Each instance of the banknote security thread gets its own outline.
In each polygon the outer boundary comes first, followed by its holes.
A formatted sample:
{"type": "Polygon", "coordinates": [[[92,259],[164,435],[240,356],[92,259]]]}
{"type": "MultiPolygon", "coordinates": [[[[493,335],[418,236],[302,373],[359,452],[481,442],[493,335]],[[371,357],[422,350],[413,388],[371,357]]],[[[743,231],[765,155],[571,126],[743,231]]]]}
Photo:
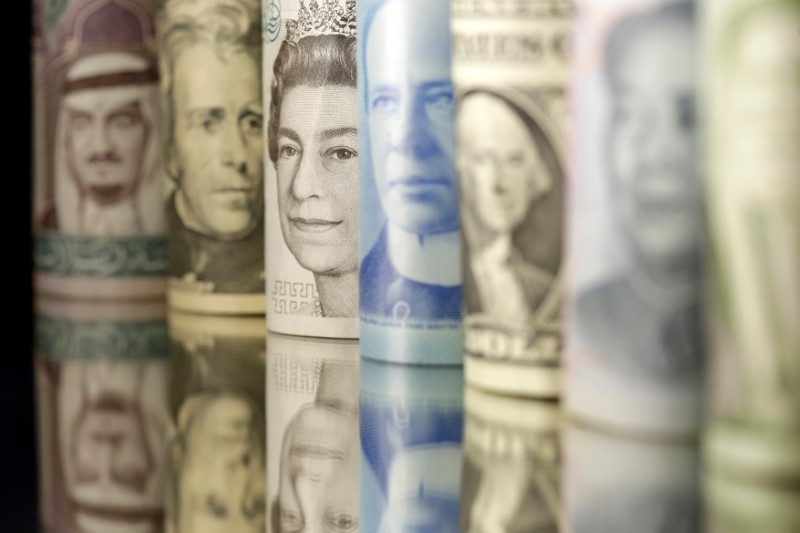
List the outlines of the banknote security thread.
{"type": "Polygon", "coordinates": [[[212,314],[265,314],[263,174],[263,114],[261,68],[261,13],[259,0],[165,0],[161,5],[159,17],[161,88],[165,122],[163,134],[165,166],[167,175],[166,206],[168,224],[170,269],[168,295],[171,307],[190,312],[212,314]]]}
{"type": "Polygon", "coordinates": [[[268,340],[269,358],[267,376],[268,433],[268,526],[271,533],[294,531],[369,531],[360,527],[359,490],[360,455],[359,438],[359,362],[358,343],[352,340],[310,339],[270,333],[268,340]]]}
{"type": "Polygon", "coordinates": [[[705,229],[702,187],[696,163],[696,26],[695,3],[687,0],[606,2],[586,0],[576,4],[575,43],[572,94],[573,119],[572,170],[573,182],[569,202],[569,314],[565,387],[567,412],[584,422],[632,433],[691,437],[698,429],[702,407],[704,344],[701,316],[702,269],[705,229]]]}
{"type": "Polygon", "coordinates": [[[376,359],[419,364],[461,364],[463,359],[460,237],[454,143],[454,99],[451,75],[450,3],[445,0],[371,0],[357,3],[360,38],[358,50],[360,123],[360,303],[362,356],[376,359]]]}
{"type": "Polygon", "coordinates": [[[160,142],[161,112],[159,104],[153,4],[149,1],[111,2],[103,0],[70,0],[41,3],[41,43],[35,77],[35,148],[33,213],[35,286],[38,292],[85,300],[154,298],[164,295],[167,269],[166,218],[163,203],[163,174],[160,142]]]}
{"type": "Polygon", "coordinates": [[[361,487],[361,531],[385,533],[413,530],[452,533],[459,531],[459,514],[462,456],[461,448],[463,419],[463,371],[459,366],[427,367],[416,365],[401,365],[362,359],[360,389],[361,487]]]}
{"type": "Polygon", "coordinates": [[[800,318],[800,250],[797,245],[800,232],[800,185],[797,178],[800,104],[800,6],[795,2],[754,0],[708,1],[704,6],[706,43],[703,66],[708,75],[704,103],[708,121],[705,140],[710,231],[712,284],[710,400],[709,421],[704,439],[706,464],[714,475],[751,483],[797,487],[800,477],[800,337],[797,325],[800,318]]]}
{"type": "Polygon", "coordinates": [[[456,121],[456,157],[460,188],[464,283],[465,377],[470,384],[490,390],[527,396],[554,397],[560,395],[560,365],[562,346],[561,311],[563,297],[562,252],[563,214],[566,171],[568,52],[571,10],[568,2],[549,2],[551,9],[539,12],[526,3],[507,4],[493,0],[452,2],[453,55],[453,81],[457,96],[456,121]]]}
{"type": "MultiPolygon", "coordinates": [[[[279,5],[271,4],[280,16],[264,29],[264,100],[268,103],[269,115],[267,143],[269,157],[266,163],[267,197],[266,209],[268,320],[270,330],[280,333],[333,338],[358,338],[358,242],[359,228],[358,195],[359,186],[358,95],[356,79],[356,8],[354,0],[328,0],[324,1],[284,0],[279,5]]],[[[272,8],[265,2],[265,12],[272,8]]]]}

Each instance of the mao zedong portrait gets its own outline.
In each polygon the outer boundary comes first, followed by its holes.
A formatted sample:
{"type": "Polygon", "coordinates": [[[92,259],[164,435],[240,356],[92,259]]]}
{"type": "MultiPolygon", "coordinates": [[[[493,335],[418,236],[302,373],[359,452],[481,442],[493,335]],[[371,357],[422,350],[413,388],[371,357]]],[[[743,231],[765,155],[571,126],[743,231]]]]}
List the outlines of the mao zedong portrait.
{"type": "Polygon", "coordinates": [[[703,361],[698,302],[703,221],[701,189],[695,166],[695,62],[696,40],[694,4],[681,1],[624,18],[613,27],[606,51],[606,73],[613,104],[609,133],[610,181],[618,225],[631,253],[630,267],[622,274],[584,291],[577,299],[581,335],[617,360],[621,368],[670,378],[694,374],[703,361]]]}
{"type": "Polygon", "coordinates": [[[170,257],[173,276],[213,292],[244,293],[264,291],[263,246],[263,146],[262,130],[260,6],[258,0],[167,0],[162,13],[162,74],[166,97],[166,169],[174,184],[174,192],[167,201],[171,242],[170,257]]]}
{"type": "Polygon", "coordinates": [[[454,98],[450,72],[449,3],[441,1],[434,2],[388,0],[378,4],[362,21],[365,67],[366,105],[373,174],[386,222],[375,244],[363,260],[361,267],[361,313],[403,319],[460,319],[461,312],[460,240],[457,181],[454,163],[454,98]]]}
{"type": "MultiPolygon", "coordinates": [[[[356,62],[355,28],[348,34],[303,35],[301,25],[289,20],[286,39],[282,44],[273,67],[272,102],[270,109],[268,144],[270,159],[276,167],[280,224],[285,243],[300,265],[313,273],[320,300],[297,310],[298,314],[332,317],[358,317],[358,160],[356,62]]],[[[354,2],[344,16],[355,20],[354,2]]],[[[312,20],[317,14],[311,10],[312,20]]]]}

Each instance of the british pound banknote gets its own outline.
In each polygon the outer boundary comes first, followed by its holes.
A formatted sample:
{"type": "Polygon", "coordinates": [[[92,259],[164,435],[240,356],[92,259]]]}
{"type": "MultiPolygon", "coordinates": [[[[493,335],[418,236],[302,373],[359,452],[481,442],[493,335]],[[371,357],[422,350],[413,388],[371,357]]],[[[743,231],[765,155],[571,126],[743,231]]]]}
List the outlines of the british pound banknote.
{"type": "Polygon", "coordinates": [[[697,168],[696,93],[697,23],[693,0],[583,0],[576,3],[575,47],[572,88],[573,121],[572,166],[573,180],[569,202],[569,330],[565,382],[566,408],[571,415],[588,423],[638,434],[692,436],[698,429],[702,407],[704,349],[701,304],[702,268],[705,228],[701,179],[697,168]]]}
{"type": "Polygon", "coordinates": [[[265,314],[263,175],[263,113],[261,67],[261,13],[259,0],[164,0],[159,11],[160,65],[164,127],[163,131],[164,161],[167,176],[166,213],[168,223],[170,265],[168,294],[170,307],[190,312],[213,314],[265,314]]]}
{"type": "Polygon", "coordinates": [[[463,370],[459,367],[428,368],[421,366],[405,366],[362,359],[360,391],[361,479],[361,523],[363,532],[396,533],[411,531],[435,531],[439,533],[455,533],[459,531],[459,520],[462,456],[463,396],[463,370]]]}
{"type": "Polygon", "coordinates": [[[268,321],[270,330],[280,333],[333,338],[358,338],[359,294],[358,246],[359,224],[358,198],[359,192],[358,96],[356,78],[356,0],[264,0],[264,100],[269,110],[267,144],[269,156],[265,168],[267,200],[266,208],[268,321]]]}
{"type": "Polygon", "coordinates": [[[558,404],[489,394],[469,386],[465,390],[464,458],[460,531],[466,533],[558,533],[561,518],[560,471],[561,444],[560,439],[560,416],[558,404]]]}
{"type": "Polygon", "coordinates": [[[568,56],[571,9],[568,1],[507,2],[496,0],[459,0],[452,2],[453,60],[453,80],[458,100],[456,112],[456,156],[460,187],[465,316],[465,378],[470,384],[495,391],[529,396],[556,397],[560,394],[560,365],[562,346],[561,310],[563,297],[562,241],[566,168],[568,56]]]}
{"type": "Polygon", "coordinates": [[[102,0],[41,1],[42,63],[34,66],[35,132],[33,210],[35,287],[40,292],[82,299],[115,299],[154,298],[164,294],[167,269],[166,218],[163,203],[163,173],[161,153],[161,122],[153,2],[149,0],[112,1],[102,0]]]}
{"type": "Polygon", "coordinates": [[[450,3],[446,0],[366,0],[358,3],[359,36],[360,138],[360,302],[362,355],[375,359],[418,364],[459,364],[463,361],[462,312],[458,183],[455,168],[454,131],[454,96],[451,74],[450,3]]]}
{"type": "Polygon", "coordinates": [[[40,530],[47,533],[99,532],[103,531],[163,533],[165,486],[167,474],[167,440],[170,429],[167,389],[167,340],[166,311],[163,303],[129,303],[125,305],[51,300],[36,301],[34,370],[36,383],[38,422],[40,530]]]}
{"type": "Polygon", "coordinates": [[[371,530],[360,527],[359,490],[360,455],[359,436],[359,362],[358,343],[354,341],[301,338],[270,333],[268,340],[267,399],[269,424],[267,429],[268,455],[268,528],[270,533],[310,531],[333,531],[347,533],[371,530]]]}
{"type": "Polygon", "coordinates": [[[707,76],[706,113],[708,117],[707,138],[708,205],[711,233],[713,292],[711,395],[710,421],[705,441],[709,468],[716,473],[764,483],[800,483],[800,328],[800,184],[797,174],[800,156],[796,147],[800,139],[800,5],[796,2],[748,0],[707,1],[704,16],[707,37],[704,66],[707,76]]]}
{"type": "Polygon", "coordinates": [[[266,469],[265,446],[265,389],[266,331],[263,318],[215,317],[171,312],[169,316],[170,351],[169,356],[169,409],[174,428],[169,447],[170,473],[166,498],[166,532],[171,533],[194,533],[202,531],[248,533],[265,533],[266,469]]]}

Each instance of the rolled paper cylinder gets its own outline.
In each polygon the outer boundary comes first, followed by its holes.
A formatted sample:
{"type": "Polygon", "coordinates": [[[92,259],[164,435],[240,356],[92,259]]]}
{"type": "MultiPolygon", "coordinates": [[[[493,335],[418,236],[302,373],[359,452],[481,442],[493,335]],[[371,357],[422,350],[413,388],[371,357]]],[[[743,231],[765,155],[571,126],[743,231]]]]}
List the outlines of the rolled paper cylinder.
{"type": "Polygon", "coordinates": [[[39,498],[40,522],[43,531],[105,531],[161,533],[163,529],[169,423],[167,387],[167,340],[166,311],[163,303],[128,303],[121,305],[107,303],[73,302],[41,299],[36,301],[35,338],[35,369],[38,421],[40,494],[39,498]]]}
{"type": "Polygon", "coordinates": [[[702,186],[696,163],[696,70],[697,36],[694,0],[628,0],[611,3],[604,0],[582,0],[576,3],[575,42],[572,83],[572,184],[569,202],[568,334],[565,355],[565,407],[572,417],[600,428],[648,436],[693,438],[698,430],[702,411],[705,354],[702,326],[702,254],[705,247],[702,186]]]}
{"type": "Polygon", "coordinates": [[[454,149],[454,97],[451,75],[450,9],[448,0],[366,0],[358,3],[359,36],[360,184],[360,335],[364,357],[403,363],[457,365],[463,362],[462,312],[458,191],[454,149]]]}
{"type": "Polygon", "coordinates": [[[489,394],[468,386],[465,392],[464,458],[460,531],[466,533],[493,531],[558,533],[561,515],[560,472],[560,415],[557,403],[523,399],[489,394]]]}
{"type": "Polygon", "coordinates": [[[270,333],[268,340],[269,362],[267,371],[268,439],[268,530],[272,533],[313,529],[320,530],[359,531],[360,518],[359,497],[360,450],[359,443],[359,364],[358,343],[354,341],[301,338],[270,333]]]}
{"type": "Polygon", "coordinates": [[[362,358],[360,390],[361,476],[361,531],[384,533],[414,530],[453,533],[459,531],[459,509],[462,459],[463,391],[463,372],[460,367],[427,368],[420,366],[408,366],[372,361],[362,358]]]}
{"type": "Polygon", "coordinates": [[[469,384],[498,393],[551,398],[560,396],[560,369],[562,346],[563,263],[562,259],[566,168],[568,56],[571,9],[568,1],[550,2],[548,10],[534,10],[526,3],[508,3],[497,0],[461,0],[452,2],[453,58],[453,79],[457,96],[456,121],[456,157],[460,188],[464,284],[465,378],[469,384]]]}
{"type": "Polygon", "coordinates": [[[800,239],[800,183],[797,178],[800,155],[795,147],[800,139],[800,42],[800,3],[774,0],[717,0],[704,3],[705,43],[703,68],[707,81],[704,101],[707,186],[712,256],[711,267],[712,278],[710,404],[705,435],[706,466],[714,475],[762,485],[800,486],[800,239]]]}
{"type": "Polygon", "coordinates": [[[267,201],[266,205],[268,324],[271,331],[306,336],[336,338],[358,338],[359,295],[358,250],[359,220],[358,202],[359,188],[358,95],[356,79],[356,0],[282,0],[265,0],[265,12],[273,16],[264,29],[264,99],[269,110],[267,145],[269,155],[265,168],[267,201]]]}
{"type": "Polygon", "coordinates": [[[167,175],[166,208],[169,232],[169,254],[170,262],[168,295],[170,307],[188,312],[219,315],[263,315],[265,311],[263,147],[264,143],[262,90],[261,13],[259,0],[166,0],[161,2],[159,18],[161,88],[165,122],[163,133],[165,167],[167,175]]]}
{"type": "Polygon", "coordinates": [[[86,300],[158,298],[164,295],[167,269],[166,218],[163,201],[164,180],[161,153],[161,127],[153,2],[146,0],[117,1],[95,0],[41,2],[41,48],[34,66],[34,158],[33,212],[35,287],[39,293],[86,300]]]}
{"type": "Polygon", "coordinates": [[[784,532],[797,531],[800,527],[800,492],[797,488],[757,484],[720,476],[708,475],[704,477],[703,488],[706,503],[705,512],[706,532],[711,533],[758,533],[767,531],[784,532]]]}
{"type": "Polygon", "coordinates": [[[265,390],[266,330],[263,318],[215,317],[171,312],[169,316],[170,351],[169,358],[169,382],[170,412],[174,428],[169,450],[170,476],[168,482],[166,531],[175,533],[210,528],[226,531],[265,531],[265,390]]]}

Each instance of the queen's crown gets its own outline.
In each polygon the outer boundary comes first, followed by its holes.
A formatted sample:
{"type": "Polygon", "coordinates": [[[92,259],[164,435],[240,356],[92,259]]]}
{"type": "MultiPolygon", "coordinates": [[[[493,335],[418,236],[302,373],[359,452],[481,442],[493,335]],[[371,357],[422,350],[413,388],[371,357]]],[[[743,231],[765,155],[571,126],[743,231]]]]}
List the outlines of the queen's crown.
{"type": "Polygon", "coordinates": [[[328,35],[356,36],[356,0],[310,0],[308,7],[301,1],[297,19],[286,21],[286,40],[296,42],[300,39],[307,36],[328,35]]]}

